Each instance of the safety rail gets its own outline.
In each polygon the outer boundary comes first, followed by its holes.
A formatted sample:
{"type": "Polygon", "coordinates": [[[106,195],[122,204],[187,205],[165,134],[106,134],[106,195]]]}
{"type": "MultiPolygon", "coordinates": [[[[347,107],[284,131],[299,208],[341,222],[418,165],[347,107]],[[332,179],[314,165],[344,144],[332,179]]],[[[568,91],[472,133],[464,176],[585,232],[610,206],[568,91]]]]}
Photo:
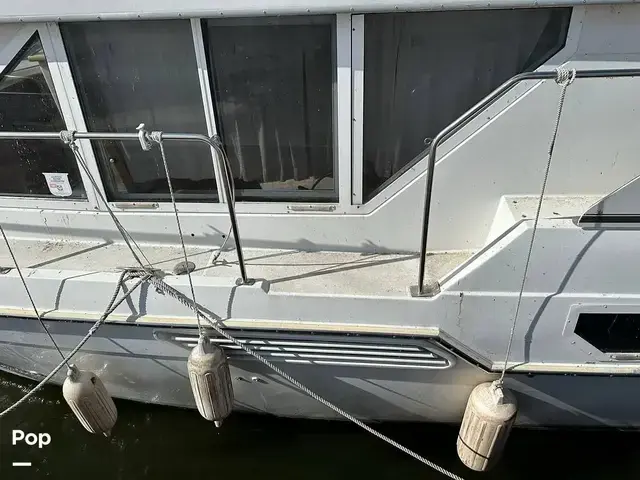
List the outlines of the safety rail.
{"type": "MultiPolygon", "coordinates": [[[[229,164],[217,153],[220,147],[216,142],[215,136],[211,138],[200,134],[166,133],[162,132],[162,141],[204,142],[216,151],[215,159],[220,163],[221,172],[225,172],[222,179],[231,226],[239,267],[241,284],[249,284],[253,281],[247,277],[237,222],[237,217],[233,200],[234,196],[230,179],[231,174],[229,164]]],[[[103,140],[119,140],[140,141],[140,133],[84,132],[70,132],[74,139],[103,140]]],[[[62,140],[62,132],[0,132],[0,139],[17,139],[62,140]]]]}
{"type": "MultiPolygon", "coordinates": [[[[440,286],[438,280],[431,277],[425,285],[427,245],[434,175],[434,171],[436,162],[437,148],[441,143],[449,138],[474,119],[488,107],[519,83],[528,80],[539,80],[556,79],[559,72],[555,71],[538,71],[519,74],[508,80],[488,95],[473,107],[444,129],[436,136],[430,145],[427,163],[427,176],[425,190],[425,198],[423,214],[421,243],[420,248],[419,271],[417,285],[411,287],[411,295],[418,296],[431,297],[440,292],[440,286]]],[[[575,78],[611,78],[640,76],[640,69],[596,69],[592,70],[575,70],[575,78]]]]}

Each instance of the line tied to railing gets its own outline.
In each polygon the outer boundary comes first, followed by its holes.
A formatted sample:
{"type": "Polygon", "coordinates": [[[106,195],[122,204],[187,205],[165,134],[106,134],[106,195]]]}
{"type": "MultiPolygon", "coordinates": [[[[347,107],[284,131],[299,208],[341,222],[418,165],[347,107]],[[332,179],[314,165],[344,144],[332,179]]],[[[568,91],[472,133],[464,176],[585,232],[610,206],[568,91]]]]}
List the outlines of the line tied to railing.
{"type": "Polygon", "coordinates": [[[501,386],[503,385],[514,338],[516,326],[524,292],[534,244],[535,237],[537,231],[551,166],[556,142],[559,130],[566,94],[568,87],[576,78],[576,69],[567,70],[559,67],[556,71],[556,81],[561,87],[553,131],[549,147],[546,167],[533,224],[530,242],[527,252],[521,284],[517,299],[516,306],[508,341],[503,367],[497,385],[501,386]]]}
{"type": "Polygon", "coordinates": [[[153,131],[149,132],[145,127],[145,123],[140,123],[136,129],[138,132],[138,137],[141,147],[143,151],[150,151],[154,144],[161,144],[163,140],[163,131],[153,131]]]}
{"type": "Polygon", "coordinates": [[[556,77],[555,82],[562,86],[567,86],[571,84],[575,80],[576,76],[576,69],[568,69],[560,67],[556,69],[556,77]]]}
{"type": "Polygon", "coordinates": [[[62,130],[64,131],[60,131],[59,135],[62,142],[63,142],[67,145],[71,145],[75,142],[76,138],[75,139],[76,131],[74,130],[62,130]]]}

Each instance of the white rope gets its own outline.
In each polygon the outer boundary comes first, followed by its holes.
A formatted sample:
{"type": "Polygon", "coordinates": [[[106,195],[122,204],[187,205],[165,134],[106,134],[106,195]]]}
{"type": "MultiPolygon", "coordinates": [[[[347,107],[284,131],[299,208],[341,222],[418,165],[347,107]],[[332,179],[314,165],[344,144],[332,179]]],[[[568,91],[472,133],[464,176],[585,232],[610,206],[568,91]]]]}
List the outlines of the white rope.
{"type": "Polygon", "coordinates": [[[212,328],[222,336],[236,345],[315,400],[321,403],[374,436],[382,440],[445,476],[457,480],[462,480],[462,478],[427,459],[376,430],[324,398],[320,396],[272,363],[225,331],[212,319],[208,315],[202,308],[179,291],[155,276],[151,276],[148,281],[156,288],[170,296],[189,308],[199,313],[212,328]]]}
{"type": "Polygon", "coordinates": [[[69,368],[68,362],[95,333],[113,311],[124,301],[145,281],[152,275],[148,274],[142,275],[134,286],[127,292],[123,295],[121,299],[116,302],[116,298],[121,289],[126,281],[125,276],[128,272],[124,271],[121,275],[113,295],[104,313],[94,324],[83,338],[67,356],[63,356],[62,361],[39,383],[20,399],[9,407],[0,413],[0,419],[28,400],[33,395],[38,391],[62,368],[66,365],[69,368]]]}
{"type": "Polygon", "coordinates": [[[28,287],[17,260],[13,252],[12,248],[3,228],[0,224],[0,231],[5,242],[7,248],[20,278],[38,321],[48,336],[55,348],[64,360],[64,355],[43,320],[37,308],[34,300],[28,287]]]}
{"type": "Polygon", "coordinates": [[[498,387],[503,385],[505,376],[512,347],[518,317],[525,286],[533,248],[541,211],[554,151],[564,105],[567,88],[575,79],[576,73],[575,69],[570,70],[559,68],[556,70],[557,75],[555,80],[561,87],[554,129],[548,151],[548,157],[543,181],[535,215],[530,242],[524,268],[522,280],[517,300],[515,312],[511,328],[503,366],[500,377],[496,384],[498,387]]]}

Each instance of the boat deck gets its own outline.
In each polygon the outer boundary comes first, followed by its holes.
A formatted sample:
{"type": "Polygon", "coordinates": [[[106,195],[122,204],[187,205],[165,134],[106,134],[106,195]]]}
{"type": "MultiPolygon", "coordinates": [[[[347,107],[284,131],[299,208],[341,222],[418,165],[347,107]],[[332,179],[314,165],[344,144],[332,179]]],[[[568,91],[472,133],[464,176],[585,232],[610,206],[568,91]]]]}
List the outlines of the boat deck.
{"type": "MultiPolygon", "coordinates": [[[[417,282],[418,259],[416,254],[368,254],[356,252],[305,252],[296,250],[270,249],[244,249],[247,273],[250,278],[268,280],[271,291],[292,293],[397,296],[407,295],[407,288],[417,282]]],[[[136,263],[126,245],[116,243],[25,240],[12,239],[11,245],[21,268],[84,271],[93,272],[116,271],[122,267],[135,266],[136,263]]],[[[218,248],[188,247],[189,260],[196,264],[195,276],[234,278],[239,278],[237,258],[234,250],[230,249],[222,253],[215,263],[210,264],[218,248]]],[[[174,265],[182,260],[182,249],[177,246],[140,245],[152,266],[171,273],[174,265]]],[[[472,252],[443,252],[427,255],[427,271],[440,278],[471,256],[472,252]]],[[[12,267],[13,263],[6,247],[3,243],[0,247],[0,267],[12,267]]]]}

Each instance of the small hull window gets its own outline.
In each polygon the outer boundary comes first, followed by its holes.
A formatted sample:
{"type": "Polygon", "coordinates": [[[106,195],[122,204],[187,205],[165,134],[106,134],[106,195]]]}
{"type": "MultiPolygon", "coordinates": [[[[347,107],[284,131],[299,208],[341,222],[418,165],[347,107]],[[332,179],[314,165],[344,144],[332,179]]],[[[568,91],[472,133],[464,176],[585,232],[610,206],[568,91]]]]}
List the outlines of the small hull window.
{"type": "Polygon", "coordinates": [[[623,313],[619,314],[611,313],[580,313],[574,332],[599,350],[606,353],[640,353],[640,313],[623,313]]]}
{"type": "MultiPolygon", "coordinates": [[[[0,140],[0,195],[47,197],[85,199],[86,195],[76,161],[71,150],[58,140],[16,140],[0,140]]],[[[29,132],[54,132],[66,129],[55,94],[45,55],[39,37],[35,34],[0,76],[0,131],[29,132]]]]}
{"type": "MultiPolygon", "coordinates": [[[[143,121],[149,129],[170,132],[206,134],[207,130],[198,76],[190,22],[186,20],[154,20],[150,21],[121,21],[68,23],[60,26],[86,121],[89,131],[132,132],[143,121]]],[[[93,141],[92,143],[110,200],[169,200],[169,192],[161,157],[157,148],[145,153],[137,142],[93,141]]],[[[167,142],[165,146],[172,182],[177,198],[183,201],[216,200],[217,193],[211,150],[204,144],[167,142]]]]}
{"type": "Polygon", "coordinates": [[[524,71],[535,69],[563,47],[566,37],[571,9],[540,9],[529,9],[372,14],[365,16],[364,138],[363,153],[363,198],[369,199],[426,154],[430,142],[440,131],[509,78],[524,71]]]}
{"type": "Polygon", "coordinates": [[[297,17],[245,19],[211,19],[204,22],[218,128],[221,134],[232,165],[238,199],[250,200],[335,201],[337,197],[333,140],[334,50],[334,16],[297,17]]]}

